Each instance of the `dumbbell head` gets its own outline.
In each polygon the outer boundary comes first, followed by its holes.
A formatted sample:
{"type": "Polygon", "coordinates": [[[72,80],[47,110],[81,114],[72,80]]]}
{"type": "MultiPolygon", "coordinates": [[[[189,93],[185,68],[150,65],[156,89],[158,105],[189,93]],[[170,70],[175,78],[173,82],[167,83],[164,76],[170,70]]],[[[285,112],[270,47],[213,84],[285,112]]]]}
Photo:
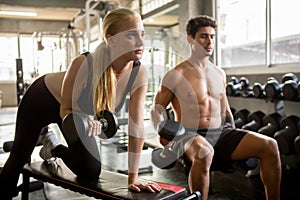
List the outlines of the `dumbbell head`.
{"type": "Polygon", "coordinates": [[[281,96],[281,86],[278,82],[277,80],[273,79],[269,80],[268,80],[264,88],[266,95],[269,99],[279,99],[281,96]]]}
{"type": "Polygon", "coordinates": [[[257,98],[261,98],[265,96],[264,89],[264,85],[259,84],[261,83],[255,82],[253,86],[253,92],[255,97],[257,98]]]}
{"type": "Polygon", "coordinates": [[[152,151],[152,155],[151,160],[153,164],[157,167],[161,169],[169,169],[175,166],[177,159],[177,158],[176,154],[172,151],[168,150],[168,147],[164,147],[166,148],[157,148],[152,151]]]}
{"type": "Polygon", "coordinates": [[[265,116],[265,114],[261,111],[255,111],[257,112],[250,113],[249,116],[249,121],[255,121],[261,125],[262,127],[263,123],[263,119],[265,116]]]}
{"type": "Polygon", "coordinates": [[[116,116],[111,112],[107,110],[102,110],[97,114],[97,118],[99,121],[101,125],[102,132],[99,136],[100,138],[105,139],[113,137],[116,133],[118,129],[118,121],[116,116]]]}
{"type": "MultiPolygon", "coordinates": [[[[89,118],[89,116],[81,112],[70,112],[63,120],[62,128],[65,135],[67,134],[67,138],[69,138],[70,142],[74,142],[78,140],[78,136],[82,135],[86,135],[89,129],[89,126],[87,122],[87,118],[89,118]]],[[[106,110],[103,110],[97,114],[97,120],[99,120],[101,127],[102,133],[98,136],[101,138],[105,139],[113,137],[116,133],[118,128],[118,122],[116,116],[112,113],[106,110]]]]}
{"type": "Polygon", "coordinates": [[[283,98],[287,100],[296,100],[298,97],[298,83],[293,80],[289,80],[285,81],[285,82],[282,88],[282,90],[283,98]]]}
{"type": "Polygon", "coordinates": [[[173,140],[174,137],[182,135],[185,133],[185,128],[179,123],[173,120],[167,119],[161,122],[160,123],[158,129],[158,133],[160,136],[161,137],[170,141],[173,140]]]}
{"type": "Polygon", "coordinates": [[[294,145],[295,151],[297,155],[300,155],[300,136],[297,136],[294,141],[294,145]]]}
{"type": "Polygon", "coordinates": [[[260,133],[268,136],[273,137],[274,133],[279,130],[281,126],[280,125],[283,118],[280,114],[276,112],[266,116],[263,119],[263,127],[262,127],[257,131],[260,133]]]}
{"type": "Polygon", "coordinates": [[[241,109],[243,110],[240,110],[234,114],[235,122],[235,126],[238,128],[240,128],[245,124],[249,122],[248,119],[248,117],[250,113],[250,111],[246,109],[241,109]]]}
{"type": "Polygon", "coordinates": [[[234,76],[233,75],[230,79],[229,83],[231,83],[235,85],[236,84],[239,82],[238,78],[234,76]]]}
{"type": "Polygon", "coordinates": [[[247,89],[249,85],[249,80],[245,77],[241,77],[239,81],[241,85],[241,89],[243,90],[247,90],[247,89]]]}
{"type": "Polygon", "coordinates": [[[287,73],[282,76],[282,84],[283,82],[282,90],[283,98],[287,100],[296,100],[298,96],[298,78],[295,74],[291,73],[287,73]]]}
{"type": "Polygon", "coordinates": [[[282,78],[282,83],[284,83],[289,80],[291,80],[295,82],[298,82],[298,78],[295,74],[291,73],[287,73],[283,75],[282,78]]]}
{"type": "Polygon", "coordinates": [[[298,132],[298,124],[300,120],[300,117],[299,117],[295,115],[291,115],[285,118],[281,121],[281,128],[284,129],[282,128],[286,128],[288,127],[291,131],[296,132],[298,132]]]}
{"type": "Polygon", "coordinates": [[[89,127],[87,121],[85,120],[88,116],[82,113],[76,112],[70,112],[69,114],[64,117],[62,124],[62,131],[68,144],[71,144],[76,142],[80,139],[80,135],[86,133],[89,127]]]}
{"type": "Polygon", "coordinates": [[[255,112],[254,112],[250,114],[249,115],[249,123],[246,124],[242,126],[242,129],[253,131],[258,131],[263,125],[263,119],[265,116],[265,114],[261,111],[257,111],[255,112]]]}
{"type": "Polygon", "coordinates": [[[292,115],[288,117],[283,119],[281,123],[281,127],[282,129],[278,131],[274,134],[274,138],[275,138],[278,144],[279,148],[281,154],[287,155],[292,153],[294,149],[294,140],[298,134],[298,124],[300,120],[300,119],[298,116],[292,115]]]}

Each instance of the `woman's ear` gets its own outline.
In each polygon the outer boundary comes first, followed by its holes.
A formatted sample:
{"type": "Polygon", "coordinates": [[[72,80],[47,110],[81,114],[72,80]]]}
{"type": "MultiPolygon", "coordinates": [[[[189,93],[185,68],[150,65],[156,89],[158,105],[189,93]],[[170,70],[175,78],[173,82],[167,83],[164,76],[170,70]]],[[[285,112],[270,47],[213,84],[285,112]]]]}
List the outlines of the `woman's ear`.
{"type": "Polygon", "coordinates": [[[114,40],[112,35],[109,34],[105,36],[107,42],[109,46],[115,46],[114,40]]]}

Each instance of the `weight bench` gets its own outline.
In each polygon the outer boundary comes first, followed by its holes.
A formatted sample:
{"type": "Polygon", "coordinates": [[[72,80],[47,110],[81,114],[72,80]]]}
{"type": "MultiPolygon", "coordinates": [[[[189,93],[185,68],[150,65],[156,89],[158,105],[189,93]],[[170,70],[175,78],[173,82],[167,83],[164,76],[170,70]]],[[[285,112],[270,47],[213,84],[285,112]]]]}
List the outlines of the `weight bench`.
{"type": "Polygon", "coordinates": [[[103,170],[97,183],[82,183],[77,181],[76,177],[64,164],[60,165],[59,170],[57,175],[51,175],[47,168],[47,164],[43,161],[39,161],[25,165],[22,172],[23,176],[22,200],[28,200],[29,192],[29,181],[30,177],[34,178],[41,181],[51,183],[57,186],[92,197],[96,198],[105,199],[131,199],[146,200],[151,199],[156,200],[160,199],[169,200],[182,199],[188,195],[186,188],[179,186],[158,182],[162,189],[160,193],[142,192],[139,193],[128,190],[127,177],[126,175],[114,172],[103,170]]]}

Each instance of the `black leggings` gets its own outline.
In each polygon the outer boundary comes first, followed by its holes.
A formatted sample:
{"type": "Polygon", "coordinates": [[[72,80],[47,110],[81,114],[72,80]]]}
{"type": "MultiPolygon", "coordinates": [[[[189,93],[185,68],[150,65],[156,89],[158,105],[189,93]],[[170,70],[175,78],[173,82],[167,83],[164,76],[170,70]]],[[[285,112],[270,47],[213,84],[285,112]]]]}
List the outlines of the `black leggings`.
{"type": "MultiPolygon", "coordinates": [[[[3,168],[0,174],[0,200],[8,199],[12,199],[12,195],[16,188],[20,174],[24,165],[28,162],[38,140],[42,128],[52,123],[57,123],[61,129],[62,120],[59,114],[60,106],[59,102],[55,99],[46,86],[44,80],[44,76],[43,76],[33,82],[24,95],[19,105],[17,113],[14,143],[10,155],[3,168]]],[[[96,154],[91,155],[90,151],[88,151],[80,140],[72,144],[68,144],[68,147],[59,144],[53,151],[56,156],[62,158],[66,165],[76,174],[78,178],[91,180],[94,181],[98,180],[101,170],[101,165],[99,152],[96,154]]],[[[97,146],[94,138],[90,138],[84,141],[91,144],[89,145],[95,148],[97,146]]],[[[68,138],[64,139],[68,142],[68,138]]],[[[67,136],[63,133],[65,137],[67,136]]]]}

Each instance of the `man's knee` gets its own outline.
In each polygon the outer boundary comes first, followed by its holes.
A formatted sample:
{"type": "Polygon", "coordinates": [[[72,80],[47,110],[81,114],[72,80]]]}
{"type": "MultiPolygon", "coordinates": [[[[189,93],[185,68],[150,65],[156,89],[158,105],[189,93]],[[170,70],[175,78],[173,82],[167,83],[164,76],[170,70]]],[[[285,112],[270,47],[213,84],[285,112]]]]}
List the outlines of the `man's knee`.
{"type": "Polygon", "coordinates": [[[266,143],[264,151],[267,156],[278,157],[279,159],[279,150],[278,145],[275,139],[271,138],[267,138],[269,139],[266,139],[266,143]]]}
{"type": "Polygon", "coordinates": [[[214,155],[214,150],[212,146],[207,142],[200,142],[196,140],[194,140],[191,145],[191,152],[192,158],[190,159],[194,162],[199,162],[203,163],[204,162],[208,165],[210,166],[211,163],[214,155]]]}

